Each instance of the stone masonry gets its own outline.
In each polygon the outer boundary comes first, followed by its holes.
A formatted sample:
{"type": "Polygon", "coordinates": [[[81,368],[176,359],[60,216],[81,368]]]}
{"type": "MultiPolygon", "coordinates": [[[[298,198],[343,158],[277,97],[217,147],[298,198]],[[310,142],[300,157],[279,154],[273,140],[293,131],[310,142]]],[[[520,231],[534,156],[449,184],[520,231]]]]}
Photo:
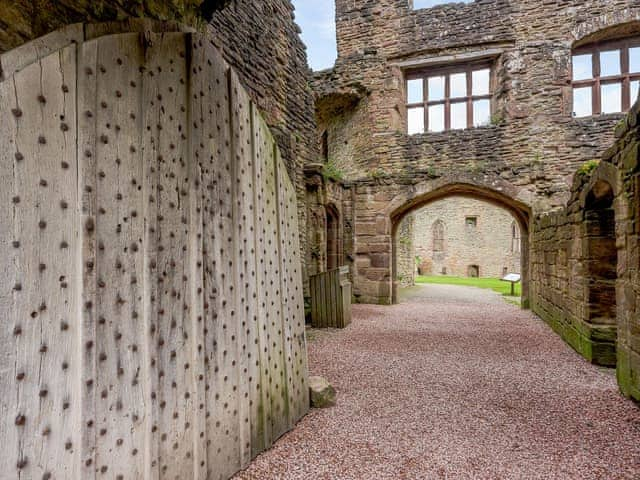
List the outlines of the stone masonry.
{"type": "Polygon", "coordinates": [[[415,229],[415,216],[411,214],[405,217],[399,226],[396,235],[396,245],[398,246],[397,259],[397,266],[396,281],[403,286],[409,286],[414,285],[415,281],[416,266],[415,229]]]}
{"type": "MultiPolygon", "coordinates": [[[[626,0],[558,0],[550,3],[533,0],[487,0],[464,4],[448,4],[428,9],[412,10],[408,0],[380,0],[365,2],[336,0],[337,14],[338,59],[333,69],[315,73],[313,82],[319,137],[326,132],[328,161],[343,173],[343,180],[352,187],[354,201],[354,244],[353,261],[354,293],[357,301],[390,303],[393,299],[394,231],[404,214],[453,191],[499,202],[518,218],[524,241],[528,242],[530,215],[563,206],[569,197],[572,175],[587,160],[599,157],[614,140],[613,129],[621,114],[572,119],[571,55],[573,47],[605,38],[616,38],[640,32],[640,5],[626,0]],[[493,66],[493,115],[489,126],[448,132],[407,135],[405,75],[417,67],[436,62],[459,65],[468,56],[489,58],[493,66]]],[[[529,263],[527,249],[523,248],[523,297],[528,298],[529,263]]]]}
{"type": "Polygon", "coordinates": [[[638,306],[638,228],[640,211],[638,169],[638,107],[630,114],[609,114],[573,119],[572,54],[574,49],[599,42],[640,36],[640,3],[627,0],[482,0],[414,10],[411,0],[336,1],[338,57],[334,68],[313,74],[318,137],[326,144],[326,163],[341,174],[341,183],[351,191],[352,209],[344,221],[354,225],[351,257],[355,301],[367,303],[394,303],[397,299],[397,288],[409,265],[400,253],[414,255],[402,239],[407,233],[402,222],[423,207],[451,195],[469,196],[501,206],[513,216],[520,231],[523,302],[551,324],[573,347],[592,362],[617,366],[622,392],[640,400],[640,331],[638,306]],[[414,71],[438,67],[463,65],[471,59],[481,59],[492,64],[491,121],[487,126],[437,133],[407,135],[406,78],[414,71]]]}
{"type": "Polygon", "coordinates": [[[531,260],[532,266],[532,308],[581,354],[594,363],[617,366],[619,384],[624,393],[640,400],[640,168],[639,158],[640,144],[640,102],[616,128],[617,142],[604,153],[598,166],[594,163],[578,172],[573,181],[571,198],[564,209],[535,217],[533,224],[531,260]]]}
{"type": "MultiPolygon", "coordinates": [[[[490,203],[466,197],[450,197],[435,201],[407,216],[414,219],[413,236],[407,239],[413,244],[412,259],[413,266],[422,275],[446,275],[464,277],[471,276],[475,266],[480,277],[501,278],[507,273],[519,273],[521,269],[520,262],[521,237],[517,222],[509,211],[490,203]],[[437,230],[441,230],[442,236],[438,235],[437,230]]],[[[404,250],[399,250],[398,269],[407,262],[403,257],[404,250]]]]}

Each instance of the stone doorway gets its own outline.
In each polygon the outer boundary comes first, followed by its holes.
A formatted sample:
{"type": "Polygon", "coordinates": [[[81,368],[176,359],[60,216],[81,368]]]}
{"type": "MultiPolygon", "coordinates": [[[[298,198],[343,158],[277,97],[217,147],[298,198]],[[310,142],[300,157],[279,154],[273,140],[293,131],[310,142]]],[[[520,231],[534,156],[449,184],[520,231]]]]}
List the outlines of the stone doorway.
{"type": "MultiPolygon", "coordinates": [[[[610,345],[615,345],[617,335],[616,290],[618,254],[616,244],[614,197],[613,190],[610,184],[604,181],[598,181],[589,194],[585,206],[585,269],[587,282],[586,291],[587,302],[586,319],[589,324],[600,327],[608,338],[599,339],[610,345]]],[[[615,347],[606,350],[610,354],[598,357],[598,363],[608,365],[615,366],[616,362],[615,347]]]]}
{"type": "Polygon", "coordinates": [[[338,268],[342,264],[340,242],[340,225],[339,212],[331,205],[326,206],[327,250],[327,271],[328,271],[338,268]]]}
{"type": "MultiPolygon", "coordinates": [[[[431,204],[438,204],[442,201],[460,198],[466,198],[491,207],[498,207],[508,212],[510,220],[506,228],[505,251],[511,254],[514,250],[518,252],[520,269],[522,280],[522,304],[524,308],[529,308],[529,228],[530,208],[525,204],[501,192],[488,188],[470,184],[452,183],[421,195],[403,199],[406,203],[395,208],[391,214],[392,265],[391,286],[391,303],[398,303],[398,289],[403,283],[407,271],[405,259],[407,248],[405,239],[406,235],[402,235],[407,219],[415,217],[418,211],[431,204]],[[516,223],[520,244],[517,249],[512,247],[513,235],[511,225],[512,221],[516,223]]],[[[457,276],[478,277],[484,275],[482,265],[473,258],[469,258],[467,262],[461,263],[458,267],[457,276]]],[[[435,271],[432,265],[427,265],[422,256],[416,254],[416,262],[421,270],[431,271],[440,273],[442,266],[437,265],[435,271]]],[[[481,224],[477,220],[474,227],[466,228],[466,220],[461,223],[465,228],[461,235],[472,236],[483,232],[476,231],[481,224]]],[[[492,277],[498,278],[503,270],[503,263],[499,262],[492,277]]],[[[444,272],[451,274],[448,267],[444,272]]],[[[433,263],[434,256],[429,257],[433,263]]]]}

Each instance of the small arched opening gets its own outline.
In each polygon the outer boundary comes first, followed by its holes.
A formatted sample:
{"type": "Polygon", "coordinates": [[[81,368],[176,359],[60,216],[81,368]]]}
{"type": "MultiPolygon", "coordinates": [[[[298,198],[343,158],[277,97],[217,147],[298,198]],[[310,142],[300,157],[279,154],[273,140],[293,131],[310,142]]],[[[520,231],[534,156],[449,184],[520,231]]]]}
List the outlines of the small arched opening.
{"type": "MultiPolygon", "coordinates": [[[[586,294],[587,305],[586,312],[587,322],[601,331],[607,332],[611,337],[607,343],[614,343],[617,336],[616,291],[618,252],[616,244],[615,212],[614,207],[614,193],[611,185],[603,180],[598,180],[586,197],[584,217],[585,252],[586,294]]],[[[608,359],[599,358],[599,363],[613,366],[616,362],[615,355],[611,355],[608,359]]]]}
{"type": "MultiPolygon", "coordinates": [[[[392,303],[398,303],[398,253],[400,249],[397,232],[399,226],[407,216],[435,201],[444,199],[448,197],[466,197],[490,203],[508,211],[512,216],[517,227],[514,236],[520,241],[520,245],[516,248],[520,253],[522,287],[522,306],[528,309],[529,303],[529,230],[530,210],[529,206],[499,191],[475,185],[459,183],[446,185],[418,196],[408,199],[405,204],[400,206],[393,211],[390,218],[392,229],[391,235],[392,241],[392,303]]],[[[440,248],[446,248],[440,242],[440,227],[436,222],[431,227],[434,251],[440,248]]],[[[467,275],[476,277],[481,274],[479,264],[468,264],[467,275]]],[[[444,231],[442,236],[444,240],[444,231]]]]}
{"type": "Polygon", "coordinates": [[[338,210],[332,205],[327,205],[326,210],[326,217],[327,261],[327,271],[333,270],[337,268],[342,264],[340,238],[340,218],[338,210]]]}

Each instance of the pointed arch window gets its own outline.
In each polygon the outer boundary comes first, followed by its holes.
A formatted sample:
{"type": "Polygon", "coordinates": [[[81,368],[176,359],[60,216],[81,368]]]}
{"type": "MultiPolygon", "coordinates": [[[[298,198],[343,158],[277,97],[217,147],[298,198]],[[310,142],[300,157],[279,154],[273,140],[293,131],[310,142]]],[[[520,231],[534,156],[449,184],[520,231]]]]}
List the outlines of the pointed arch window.
{"type": "Polygon", "coordinates": [[[445,240],[445,228],[444,223],[440,220],[436,220],[432,226],[433,244],[433,253],[439,253],[444,252],[445,240]]]}
{"type": "Polygon", "coordinates": [[[521,239],[520,230],[516,222],[513,220],[511,227],[511,235],[512,239],[511,244],[511,253],[520,253],[521,245],[521,239]]]}

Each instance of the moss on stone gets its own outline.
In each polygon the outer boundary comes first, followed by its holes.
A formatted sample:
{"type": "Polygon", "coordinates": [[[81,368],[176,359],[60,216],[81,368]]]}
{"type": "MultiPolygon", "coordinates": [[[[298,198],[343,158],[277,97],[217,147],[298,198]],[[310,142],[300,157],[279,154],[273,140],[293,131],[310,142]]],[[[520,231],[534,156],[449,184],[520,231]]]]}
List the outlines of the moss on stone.
{"type": "Polygon", "coordinates": [[[586,162],[577,170],[577,173],[582,176],[590,176],[595,169],[599,166],[600,162],[601,161],[597,159],[593,159],[586,162]]]}

